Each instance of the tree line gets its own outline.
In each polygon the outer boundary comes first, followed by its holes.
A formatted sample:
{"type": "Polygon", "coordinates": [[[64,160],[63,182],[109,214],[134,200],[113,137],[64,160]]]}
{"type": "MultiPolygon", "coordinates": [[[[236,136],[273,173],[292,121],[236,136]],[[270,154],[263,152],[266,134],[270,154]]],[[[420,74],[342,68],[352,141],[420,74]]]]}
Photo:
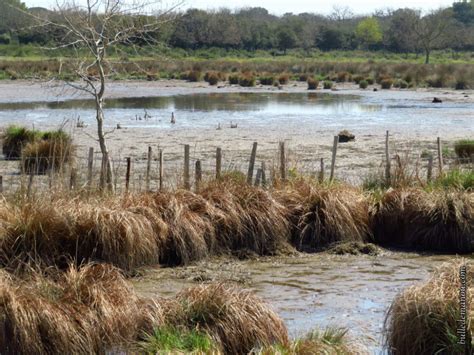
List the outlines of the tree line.
{"type": "MultiPolygon", "coordinates": [[[[414,9],[380,10],[368,16],[356,15],[347,7],[335,7],[330,15],[322,15],[314,13],[287,13],[281,16],[272,15],[265,8],[255,7],[236,10],[222,9],[211,11],[190,9],[182,13],[167,14],[173,21],[163,21],[163,25],[154,34],[155,39],[172,48],[193,49],[219,48],[245,50],[249,51],[262,50],[272,51],[276,54],[282,54],[291,49],[299,49],[307,51],[317,49],[325,51],[362,49],[367,50],[384,50],[400,53],[424,53],[427,63],[433,49],[447,49],[457,51],[467,51],[474,50],[474,0],[453,3],[451,7],[440,9],[426,13],[414,9]]],[[[0,43],[14,42],[40,44],[60,42],[65,33],[43,32],[30,25],[31,19],[28,15],[54,17],[58,15],[53,11],[40,8],[27,8],[17,0],[0,0],[0,43]]]]}

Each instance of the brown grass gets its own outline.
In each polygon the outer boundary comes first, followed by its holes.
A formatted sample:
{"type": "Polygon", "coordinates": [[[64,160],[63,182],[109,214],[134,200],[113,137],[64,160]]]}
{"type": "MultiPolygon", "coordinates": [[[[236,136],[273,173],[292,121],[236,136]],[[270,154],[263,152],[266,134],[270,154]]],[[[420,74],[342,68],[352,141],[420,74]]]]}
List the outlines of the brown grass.
{"type": "Polygon", "coordinates": [[[381,244],[416,249],[458,253],[468,253],[474,251],[472,240],[474,233],[474,196],[471,192],[438,190],[431,192],[426,192],[420,189],[399,189],[388,191],[375,206],[373,213],[373,228],[376,242],[381,244]]]}
{"type": "Polygon", "coordinates": [[[290,218],[293,229],[292,234],[292,242],[298,249],[313,250],[320,249],[332,243],[344,241],[369,241],[371,234],[369,223],[369,204],[367,198],[357,189],[338,185],[326,186],[302,180],[296,180],[279,193],[279,197],[288,208],[290,212],[290,218]]]}
{"type": "Polygon", "coordinates": [[[118,270],[110,266],[89,264],[79,269],[72,267],[65,273],[57,274],[50,278],[35,272],[26,280],[11,277],[3,271],[0,275],[0,303],[5,338],[0,341],[1,352],[19,354],[61,354],[84,353],[103,353],[115,346],[123,345],[139,339],[143,331],[150,331],[154,325],[161,323],[161,309],[157,303],[140,299],[127,284],[118,270]]]}
{"type": "Polygon", "coordinates": [[[397,296],[388,311],[384,329],[386,342],[390,352],[394,354],[463,354],[471,353],[470,349],[458,344],[459,339],[456,331],[459,327],[460,313],[459,299],[460,291],[460,267],[465,264],[467,268],[466,278],[467,282],[466,298],[467,304],[467,326],[466,343],[471,344],[472,334],[471,324],[474,318],[471,306],[474,301],[474,263],[461,259],[457,259],[438,268],[429,281],[423,284],[410,287],[397,296]]]}
{"type": "Polygon", "coordinates": [[[286,327],[280,317],[275,313],[260,299],[248,291],[240,290],[233,286],[222,284],[206,284],[185,290],[177,295],[174,307],[169,307],[166,321],[175,326],[184,326],[191,329],[198,329],[203,330],[209,334],[226,354],[246,354],[256,347],[270,345],[275,343],[282,344],[289,344],[288,335],[286,327]]]}

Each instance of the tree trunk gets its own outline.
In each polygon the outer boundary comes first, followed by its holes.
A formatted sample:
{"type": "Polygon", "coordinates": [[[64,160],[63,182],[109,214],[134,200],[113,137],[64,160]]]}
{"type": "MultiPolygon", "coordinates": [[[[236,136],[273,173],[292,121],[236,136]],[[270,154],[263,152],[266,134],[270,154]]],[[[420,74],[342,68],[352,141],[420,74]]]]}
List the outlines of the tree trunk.
{"type": "Polygon", "coordinates": [[[106,186],[108,191],[114,193],[113,175],[113,171],[106,141],[105,134],[103,128],[104,117],[102,101],[101,99],[98,99],[96,103],[96,114],[98,133],[98,139],[100,148],[102,155],[102,162],[100,184],[100,188],[104,189],[106,186]]]}
{"type": "Polygon", "coordinates": [[[429,64],[430,54],[430,50],[426,49],[425,50],[425,64],[429,64]]]}

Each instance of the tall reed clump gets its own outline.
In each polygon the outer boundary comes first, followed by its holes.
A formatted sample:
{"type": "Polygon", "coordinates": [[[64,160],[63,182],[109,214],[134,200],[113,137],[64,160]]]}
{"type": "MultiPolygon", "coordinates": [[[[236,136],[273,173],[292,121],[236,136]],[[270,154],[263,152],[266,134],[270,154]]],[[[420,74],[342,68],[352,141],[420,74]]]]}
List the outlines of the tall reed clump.
{"type": "Polygon", "coordinates": [[[471,354],[473,333],[472,325],[474,321],[472,306],[474,302],[474,263],[460,259],[441,265],[426,283],[410,287],[397,296],[388,310],[384,332],[386,346],[391,354],[418,354],[422,355],[439,354],[471,354]],[[459,332],[462,318],[460,303],[461,277],[461,270],[465,270],[464,277],[466,281],[466,288],[464,294],[467,309],[465,309],[466,321],[466,331],[464,345],[460,344],[461,336],[459,332]]]}
{"type": "Polygon", "coordinates": [[[88,264],[78,269],[72,266],[64,273],[58,273],[48,278],[36,271],[24,280],[9,275],[5,272],[0,272],[0,311],[2,316],[3,332],[4,337],[0,341],[0,352],[6,354],[58,354],[103,353],[112,349],[140,340],[144,332],[150,332],[153,328],[162,323],[162,311],[158,304],[150,300],[140,299],[128,285],[118,269],[105,265],[88,264]]]}
{"type": "Polygon", "coordinates": [[[221,212],[213,219],[216,228],[217,242],[220,250],[233,252],[250,251],[262,255],[273,254],[286,245],[288,240],[290,227],[287,217],[288,212],[285,206],[278,202],[269,192],[257,187],[250,186],[243,181],[239,181],[228,176],[210,183],[201,190],[200,194],[211,204],[221,212]]]}
{"type": "Polygon", "coordinates": [[[307,82],[308,86],[308,90],[316,90],[318,88],[319,82],[319,81],[312,77],[308,77],[307,82]]]}
{"type": "Polygon", "coordinates": [[[474,140],[466,139],[462,140],[460,140],[456,142],[455,143],[454,149],[456,154],[459,158],[469,158],[474,155],[474,140]]]}
{"type": "Polygon", "coordinates": [[[168,226],[144,207],[140,208],[128,207],[113,199],[81,202],[74,200],[55,199],[49,200],[25,202],[17,206],[2,202],[0,210],[1,223],[0,258],[2,265],[14,267],[18,262],[33,260],[43,264],[64,267],[73,259],[77,264],[93,260],[109,262],[125,270],[129,270],[141,265],[158,263],[164,237],[168,226]]]}
{"type": "Polygon", "coordinates": [[[375,241],[382,245],[394,246],[413,249],[437,251],[452,253],[471,253],[474,249],[474,195],[467,191],[435,190],[431,192],[427,192],[421,189],[409,188],[387,191],[378,203],[376,203],[372,213],[372,219],[375,241]]]}
{"type": "Polygon", "coordinates": [[[213,283],[190,288],[179,293],[176,297],[175,302],[168,307],[165,312],[165,322],[171,326],[182,327],[193,330],[198,329],[210,335],[222,352],[226,354],[246,354],[258,346],[269,346],[276,343],[287,345],[289,342],[287,330],[281,318],[259,298],[248,291],[238,289],[234,286],[218,283],[213,283]]]}
{"type": "Polygon", "coordinates": [[[71,138],[68,134],[61,130],[41,133],[40,139],[30,142],[23,148],[21,156],[22,160],[22,168],[24,172],[28,173],[32,172],[42,174],[49,170],[58,170],[72,160],[74,149],[71,138]]]}
{"type": "Polygon", "coordinates": [[[292,245],[301,250],[316,250],[321,249],[330,244],[343,241],[368,241],[371,237],[371,231],[369,225],[369,204],[367,198],[357,189],[338,185],[326,186],[302,180],[295,180],[282,190],[277,192],[280,201],[287,206],[292,227],[292,245]]]}
{"type": "Polygon", "coordinates": [[[34,142],[38,137],[38,131],[30,130],[25,127],[13,125],[7,127],[2,135],[3,145],[2,149],[6,160],[14,160],[20,158],[23,147],[29,143],[34,142]]]}

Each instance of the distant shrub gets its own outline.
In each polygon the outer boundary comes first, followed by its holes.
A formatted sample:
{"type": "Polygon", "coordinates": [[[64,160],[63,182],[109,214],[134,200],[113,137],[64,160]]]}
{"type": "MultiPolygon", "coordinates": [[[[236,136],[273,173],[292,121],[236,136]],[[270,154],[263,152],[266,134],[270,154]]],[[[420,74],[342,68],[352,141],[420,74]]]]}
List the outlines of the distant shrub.
{"type": "Polygon", "coordinates": [[[300,74],[298,78],[298,79],[300,82],[304,82],[308,80],[311,77],[308,74],[304,73],[302,74],[300,74]]]}
{"type": "Polygon", "coordinates": [[[373,85],[375,82],[374,78],[370,77],[368,77],[365,79],[369,85],[373,85]]]}
{"type": "Polygon", "coordinates": [[[348,72],[344,71],[342,72],[338,72],[337,75],[337,82],[347,82],[352,80],[352,75],[348,72]]]}
{"type": "Polygon", "coordinates": [[[455,83],[454,89],[455,88],[457,90],[467,90],[469,89],[469,85],[467,80],[463,78],[458,78],[455,83]]]}
{"type": "Polygon", "coordinates": [[[323,83],[323,88],[326,89],[331,89],[333,86],[333,82],[328,80],[325,80],[323,83]]]}
{"type": "Polygon", "coordinates": [[[408,88],[409,84],[404,80],[403,79],[399,79],[394,82],[393,86],[397,88],[401,88],[403,89],[408,88]]]}
{"type": "Polygon", "coordinates": [[[460,140],[455,143],[454,148],[456,155],[461,158],[467,158],[471,157],[472,154],[474,154],[474,140],[471,140],[468,139],[464,140],[460,140]]]}
{"type": "Polygon", "coordinates": [[[426,78],[426,84],[430,87],[437,88],[441,88],[445,86],[445,78],[442,77],[442,76],[435,74],[437,75],[432,75],[426,78]]]}
{"type": "Polygon", "coordinates": [[[255,86],[255,78],[252,74],[248,73],[244,73],[246,74],[241,74],[238,79],[238,84],[243,87],[251,87],[255,86]]]}
{"type": "Polygon", "coordinates": [[[267,75],[259,77],[260,84],[263,85],[273,85],[275,80],[274,76],[270,75],[267,75]]]}
{"type": "Polygon", "coordinates": [[[217,85],[217,84],[219,81],[219,76],[217,72],[206,72],[205,77],[204,75],[204,80],[210,84],[211,85],[217,85]]]}
{"type": "Polygon", "coordinates": [[[316,90],[318,88],[319,82],[319,81],[314,78],[310,77],[307,79],[308,89],[309,90],[316,90]]]}
{"type": "Polygon", "coordinates": [[[368,82],[366,80],[363,80],[359,81],[359,87],[362,89],[366,89],[368,86],[368,82]]]}
{"type": "Polygon", "coordinates": [[[380,82],[382,90],[383,89],[389,89],[391,88],[393,84],[393,80],[391,79],[385,79],[380,82]]]}
{"type": "Polygon", "coordinates": [[[229,84],[234,85],[240,84],[239,83],[239,75],[235,74],[230,74],[228,80],[229,80],[229,84]]]}
{"type": "Polygon", "coordinates": [[[359,84],[363,79],[364,81],[364,77],[361,75],[354,75],[353,78],[354,83],[359,84]]]}
{"type": "Polygon", "coordinates": [[[202,77],[202,73],[200,71],[196,70],[192,70],[188,72],[187,80],[190,82],[197,82],[201,81],[202,77]]]}
{"type": "Polygon", "coordinates": [[[281,85],[285,85],[288,84],[289,80],[289,75],[287,74],[282,74],[278,77],[278,81],[281,85]]]}

